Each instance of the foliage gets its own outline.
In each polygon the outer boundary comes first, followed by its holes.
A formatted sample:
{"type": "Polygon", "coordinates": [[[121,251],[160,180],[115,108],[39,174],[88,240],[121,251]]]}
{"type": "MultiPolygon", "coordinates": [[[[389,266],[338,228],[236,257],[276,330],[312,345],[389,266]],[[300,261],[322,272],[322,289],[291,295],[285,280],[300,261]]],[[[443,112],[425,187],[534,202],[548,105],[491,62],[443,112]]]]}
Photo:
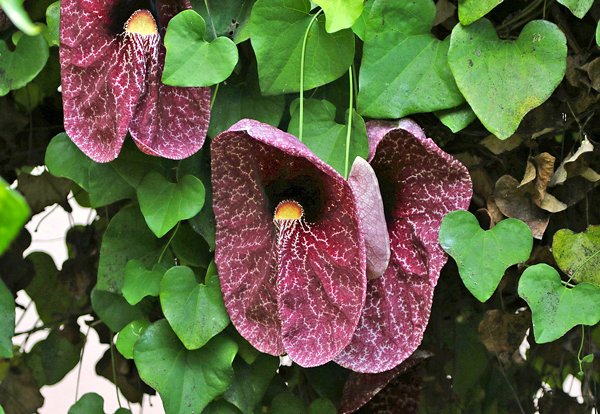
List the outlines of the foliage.
{"type": "MultiPolygon", "coordinates": [[[[107,358],[131,369],[127,380],[107,374],[130,402],[139,402],[145,393],[159,392],[166,413],[308,413],[443,413],[590,412],[598,397],[600,218],[598,119],[600,92],[600,5],[588,0],[511,2],[498,0],[250,0],[192,1],[174,0],[171,8],[146,2],[158,23],[145,55],[107,24],[128,1],[110,0],[97,3],[101,26],[83,26],[81,17],[94,14],[74,0],[0,1],[0,414],[35,413],[44,401],[38,389],[61,381],[79,362],[85,344],[83,315],[105,343],[116,344],[107,358]],[[286,279],[265,295],[283,316],[285,346],[274,352],[260,347],[280,334],[255,341],[233,318],[227,294],[248,292],[256,285],[235,285],[243,275],[229,272],[223,257],[254,267],[280,241],[270,220],[257,220],[246,234],[239,230],[257,211],[251,201],[270,190],[263,177],[239,199],[222,197],[235,184],[224,170],[236,168],[234,145],[249,144],[248,154],[280,154],[263,160],[262,169],[240,169],[253,180],[289,155],[288,149],[255,131],[294,134],[307,146],[293,156],[308,159],[326,174],[307,191],[309,198],[333,187],[331,179],[371,203],[360,219],[379,230],[373,235],[354,223],[352,241],[328,233],[322,238],[337,247],[353,243],[382,258],[365,264],[376,268],[358,297],[367,297],[384,269],[402,270],[409,287],[371,300],[362,328],[375,338],[371,343],[349,328],[344,340],[382,363],[390,355],[402,357],[381,373],[355,373],[373,366],[368,358],[337,349],[335,361],[309,368],[298,365],[312,359],[316,347],[297,348],[298,320],[286,292],[310,284],[305,272],[274,266],[286,279]],[[30,215],[49,214],[50,208],[70,209],[69,201],[94,210],[97,218],[87,226],[73,226],[65,236],[70,255],[62,265],[43,252],[24,253],[32,238],[22,227],[30,215]],[[14,315],[27,305],[14,298],[22,289],[32,300],[48,337],[26,347],[20,345],[32,332],[21,332],[14,315]],[[456,170],[437,169],[439,159],[469,172],[474,187],[468,211],[455,211],[442,218],[454,198],[470,198],[466,189],[446,190],[456,170]],[[245,213],[227,220],[232,237],[245,236],[223,248],[223,206],[245,213]],[[583,402],[563,393],[563,383],[571,374],[582,382],[583,402]],[[411,314],[411,332],[380,329],[411,314]],[[395,133],[395,144],[375,157],[378,140],[395,133]],[[411,129],[412,121],[381,122],[408,116],[417,122],[433,142],[411,129]],[[242,121],[255,132],[243,134],[241,125],[220,136],[245,117],[262,122],[242,121]],[[379,188],[366,175],[383,170],[392,164],[389,176],[378,175],[379,188]],[[296,362],[286,364],[270,354],[288,352],[296,362]],[[452,257],[435,283],[446,254],[452,257]],[[121,48],[104,47],[108,38],[121,48]],[[32,170],[45,165],[41,176],[32,170]]],[[[104,398],[93,393],[81,396],[68,413],[104,413],[104,398]]],[[[351,196],[330,209],[356,212],[351,196]]],[[[244,317],[255,318],[259,308],[243,304],[244,317]]],[[[348,285],[336,280],[334,295],[348,285]]],[[[328,313],[340,308],[328,301],[328,313]]],[[[331,263],[319,257],[310,263],[331,263]]]]}

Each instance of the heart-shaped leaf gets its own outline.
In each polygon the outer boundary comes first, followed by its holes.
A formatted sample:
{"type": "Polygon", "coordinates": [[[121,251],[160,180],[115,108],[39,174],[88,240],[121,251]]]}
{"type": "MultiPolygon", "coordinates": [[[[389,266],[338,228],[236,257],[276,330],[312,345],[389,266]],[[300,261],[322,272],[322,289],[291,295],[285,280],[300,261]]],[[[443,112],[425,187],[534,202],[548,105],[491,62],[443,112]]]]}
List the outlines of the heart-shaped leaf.
{"type": "Polygon", "coordinates": [[[552,248],[553,254],[559,267],[576,282],[589,282],[600,288],[600,274],[597,269],[600,269],[600,226],[589,226],[585,232],[576,234],[567,229],[563,229],[556,232],[553,239],[552,248]]]}
{"type": "Polygon", "coordinates": [[[132,321],[144,318],[150,312],[153,306],[149,301],[143,301],[133,306],[128,303],[124,297],[118,294],[107,291],[94,288],[90,296],[93,308],[103,322],[114,332],[119,332],[128,324],[132,321]]]}
{"type": "Polygon", "coordinates": [[[12,190],[4,180],[0,177],[0,255],[9,247],[11,242],[19,233],[29,216],[30,210],[25,199],[19,192],[12,190]]]}
{"type": "Polygon", "coordinates": [[[465,285],[474,296],[482,302],[488,300],[496,289],[505,271],[510,266],[525,261],[529,257],[533,243],[532,235],[528,226],[520,220],[514,219],[507,219],[502,221],[488,232],[481,229],[477,220],[471,213],[463,210],[457,210],[446,215],[442,221],[439,236],[439,240],[442,247],[457,263],[460,275],[465,285]]]}
{"type": "Polygon", "coordinates": [[[536,342],[541,343],[551,342],[561,337],[569,330],[578,324],[589,325],[596,325],[600,320],[600,289],[590,283],[582,283],[572,288],[563,287],[560,276],[554,268],[545,264],[537,264],[526,269],[523,273],[519,282],[518,293],[528,304],[532,312],[532,318],[536,342]]]}
{"type": "Polygon", "coordinates": [[[47,42],[41,34],[34,36],[26,36],[19,41],[14,51],[10,51],[6,43],[0,39],[0,96],[4,96],[11,90],[23,87],[33,80],[44,67],[48,59],[49,53],[49,47],[47,42]]]}
{"type": "Polygon", "coordinates": [[[125,198],[133,198],[136,190],[124,180],[115,169],[111,163],[96,163],[84,154],[69,138],[66,133],[60,133],[53,138],[49,144],[46,151],[45,162],[51,174],[58,177],[68,177],[89,193],[92,206],[97,207],[103,206],[125,198]]]}
{"type": "Polygon", "coordinates": [[[457,107],[434,112],[442,123],[448,127],[454,133],[461,131],[463,129],[476,119],[476,115],[467,103],[465,103],[457,107]]]}
{"type": "Polygon", "coordinates": [[[499,40],[491,22],[486,19],[481,19],[468,26],[456,25],[452,32],[450,46],[448,53],[448,61],[458,87],[477,116],[488,130],[501,139],[506,139],[516,130],[522,118],[532,109],[538,106],[548,99],[565,75],[567,51],[565,35],[556,25],[547,21],[533,21],[527,24],[516,41],[499,40]]]}
{"type": "Polygon", "coordinates": [[[187,175],[181,178],[177,184],[171,183],[163,176],[156,172],[152,171],[145,175],[137,190],[140,207],[148,226],[157,237],[162,237],[180,221],[194,217],[201,209],[204,203],[205,195],[205,190],[201,181],[193,175],[187,175]]]}
{"type": "Polygon", "coordinates": [[[73,405],[69,409],[68,414],[104,414],[104,399],[99,395],[95,393],[86,393],[73,405]]]}
{"type": "Polygon", "coordinates": [[[594,0],[556,0],[561,4],[568,8],[575,16],[581,19],[585,16],[590,9],[593,4],[594,0]]]}
{"type": "Polygon", "coordinates": [[[215,337],[200,349],[191,351],[187,350],[171,329],[167,321],[163,319],[150,326],[139,338],[134,348],[134,359],[142,380],[158,391],[162,400],[166,414],[188,414],[192,412],[200,413],[206,405],[216,397],[226,391],[232,382],[234,374],[231,364],[237,352],[237,344],[227,336],[222,334],[215,337]]]}
{"type": "Polygon", "coordinates": [[[436,12],[434,2],[426,0],[407,2],[400,2],[393,0],[378,0],[373,3],[367,22],[363,55],[360,73],[360,89],[358,97],[358,112],[364,116],[376,118],[399,118],[412,113],[433,111],[454,107],[465,101],[457,87],[447,62],[448,41],[441,42],[431,32],[436,12]]]}
{"type": "Polygon", "coordinates": [[[160,289],[160,283],[164,274],[168,270],[160,264],[155,264],[151,271],[147,270],[144,264],[140,261],[135,259],[127,262],[125,273],[125,278],[122,293],[129,304],[134,305],[141,301],[146,296],[158,296],[160,289]]]}
{"type": "Polygon", "coordinates": [[[133,349],[136,342],[139,337],[151,324],[147,319],[140,319],[131,322],[120,331],[117,338],[116,345],[117,349],[126,359],[133,359],[133,349]]]}
{"type": "Polygon", "coordinates": [[[163,83],[176,86],[195,87],[210,86],[221,82],[230,76],[238,60],[237,48],[233,41],[226,37],[219,37],[209,43],[204,40],[205,26],[205,21],[199,14],[192,10],[184,10],[170,20],[164,41],[167,51],[162,79],[163,83]]]}
{"type": "MultiPolygon", "coordinates": [[[[104,290],[116,293],[121,293],[126,273],[126,265],[131,260],[136,259],[142,262],[145,266],[150,267],[158,263],[164,249],[164,241],[157,239],[148,228],[138,208],[132,206],[121,210],[111,220],[103,236],[98,269],[98,278],[97,289],[104,290]]],[[[169,267],[167,263],[173,257],[168,254],[164,254],[162,263],[169,267]]]]}
{"type": "Polygon", "coordinates": [[[13,355],[13,347],[12,340],[15,330],[15,301],[13,295],[1,279],[0,282],[0,357],[5,358],[11,358],[13,355]]]}
{"type": "MultiPolygon", "coordinates": [[[[313,17],[310,13],[311,7],[309,0],[259,0],[254,5],[249,26],[252,44],[257,60],[261,91],[267,96],[300,91],[300,65],[302,45],[306,32],[313,17]]],[[[311,27],[307,38],[305,59],[304,90],[312,89],[330,82],[344,74],[352,63],[354,55],[354,36],[352,30],[346,29],[330,34],[325,29],[323,16],[320,16],[311,27]]]]}
{"type": "Polygon", "coordinates": [[[271,382],[279,366],[279,358],[264,354],[260,354],[251,365],[247,364],[243,359],[237,359],[234,363],[235,378],[232,384],[222,397],[239,408],[243,414],[252,414],[256,405],[261,401],[271,382]]]}
{"type": "MultiPolygon", "coordinates": [[[[357,156],[368,158],[369,148],[365,123],[362,117],[353,110],[353,116],[352,120],[349,159],[346,164],[346,146],[348,126],[336,123],[335,118],[336,110],[334,105],[324,100],[309,99],[304,101],[303,143],[307,146],[321,159],[338,171],[342,176],[347,177],[352,163],[357,156]]],[[[291,118],[288,129],[289,133],[298,136],[299,132],[299,108],[298,101],[294,101],[290,106],[291,118]]]]}
{"type": "Polygon", "coordinates": [[[482,17],[498,5],[504,1],[502,0],[459,0],[459,14],[458,12],[460,23],[465,26],[469,25],[477,20],[482,17]]]}
{"type": "Polygon", "coordinates": [[[205,285],[197,283],[194,273],[190,268],[183,266],[175,266],[166,272],[160,285],[160,298],[163,311],[172,328],[187,349],[196,349],[201,347],[228,325],[230,321],[223,300],[218,277],[215,272],[208,270],[205,285]]]}
{"type": "Polygon", "coordinates": [[[343,29],[350,28],[357,21],[363,10],[364,0],[317,0],[313,1],[322,8],[326,17],[326,30],[330,33],[336,32],[343,29]]]}

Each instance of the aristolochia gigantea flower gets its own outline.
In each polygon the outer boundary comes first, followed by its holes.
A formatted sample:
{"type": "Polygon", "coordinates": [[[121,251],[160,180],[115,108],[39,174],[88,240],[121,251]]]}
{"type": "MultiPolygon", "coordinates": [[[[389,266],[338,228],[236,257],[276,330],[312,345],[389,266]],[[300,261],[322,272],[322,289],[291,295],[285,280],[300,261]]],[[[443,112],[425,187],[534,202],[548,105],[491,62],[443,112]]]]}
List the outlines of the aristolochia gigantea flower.
{"type": "Polygon", "coordinates": [[[180,11],[191,8],[189,2],[184,0],[61,0],[60,55],[65,129],[70,138],[84,153],[97,162],[107,162],[117,158],[128,130],[139,148],[146,153],[173,159],[180,159],[194,154],[204,143],[209,121],[210,89],[166,86],[161,81],[165,56],[165,49],[162,39],[169,20],[180,11]]]}
{"type": "Polygon", "coordinates": [[[377,177],[382,196],[390,243],[391,254],[388,267],[381,277],[368,279],[367,296],[362,317],[351,342],[335,360],[339,364],[355,371],[375,373],[390,370],[410,356],[421,342],[430,314],[434,289],[447,256],[439,244],[438,237],[441,220],[450,211],[467,208],[472,194],[471,180],[467,170],[462,164],[440,149],[431,139],[427,138],[419,126],[411,120],[402,120],[398,122],[374,121],[367,123],[370,150],[369,161],[377,177]]]}
{"type": "Polygon", "coordinates": [[[226,307],[237,330],[258,350],[275,355],[287,354],[301,366],[316,366],[331,360],[348,344],[355,330],[364,304],[366,288],[366,262],[364,238],[354,195],[347,181],[332,168],[319,159],[295,137],[268,125],[250,120],[242,120],[215,138],[211,145],[212,161],[213,206],[216,219],[216,248],[215,257],[226,307]]]}

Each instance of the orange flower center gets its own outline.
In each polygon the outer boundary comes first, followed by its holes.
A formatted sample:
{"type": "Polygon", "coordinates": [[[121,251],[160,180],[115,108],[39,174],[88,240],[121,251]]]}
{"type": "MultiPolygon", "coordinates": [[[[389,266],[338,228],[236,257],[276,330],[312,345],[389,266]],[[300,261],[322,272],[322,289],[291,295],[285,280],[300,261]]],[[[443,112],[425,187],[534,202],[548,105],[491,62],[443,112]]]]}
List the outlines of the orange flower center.
{"type": "Polygon", "coordinates": [[[144,10],[138,10],[132,14],[125,24],[125,31],[129,33],[137,33],[143,35],[152,35],[158,33],[156,22],[154,18],[151,13],[147,10],[143,9],[144,10]]]}
{"type": "Polygon", "coordinates": [[[274,218],[276,220],[297,220],[301,218],[304,213],[303,209],[301,205],[295,201],[291,200],[285,200],[280,202],[276,208],[274,218]]]}

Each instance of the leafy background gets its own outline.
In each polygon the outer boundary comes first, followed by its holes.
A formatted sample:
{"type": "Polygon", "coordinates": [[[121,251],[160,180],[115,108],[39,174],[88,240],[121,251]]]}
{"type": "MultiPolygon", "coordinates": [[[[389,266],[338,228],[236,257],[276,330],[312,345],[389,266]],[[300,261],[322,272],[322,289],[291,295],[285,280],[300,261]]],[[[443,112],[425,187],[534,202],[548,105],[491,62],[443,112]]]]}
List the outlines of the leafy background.
{"type": "MultiPolygon", "coordinates": [[[[429,324],[415,365],[380,382],[388,385],[358,412],[484,413],[585,412],[597,408],[600,299],[597,266],[600,254],[599,166],[597,137],[600,88],[599,5],[585,0],[542,1],[444,0],[391,1],[225,0],[217,2],[192,1],[193,10],[171,23],[164,40],[168,50],[164,82],[184,86],[213,86],[209,139],[246,116],[297,134],[320,157],[346,176],[348,157],[365,154],[365,120],[410,116],[445,150],[468,166],[475,192],[468,212],[453,213],[444,220],[439,240],[453,258],[442,271],[429,324]],[[583,389],[578,399],[562,390],[569,377],[578,377],[583,389]],[[411,400],[422,389],[420,401],[411,400]]],[[[35,413],[43,401],[38,389],[61,381],[79,362],[89,328],[111,349],[97,364],[97,372],[113,381],[132,404],[158,391],[167,414],[185,412],[187,403],[208,413],[331,413],[364,403],[374,386],[362,384],[351,399],[342,389],[355,378],[333,363],[312,369],[280,365],[278,358],[260,354],[234,331],[224,310],[214,261],[214,219],[212,215],[208,144],[194,156],[179,162],[145,156],[128,140],[117,160],[99,165],[82,154],[63,132],[58,55],[59,2],[0,0],[0,173],[5,182],[0,193],[0,270],[0,404],[7,413],[35,413]],[[32,237],[22,226],[29,216],[44,215],[56,207],[71,211],[67,199],[96,210],[97,218],[89,225],[71,227],[65,236],[69,256],[61,265],[40,251],[22,256],[32,237]],[[21,331],[14,318],[15,294],[24,290],[34,303],[41,320],[34,330],[48,332],[47,338],[24,347],[33,331],[21,331]],[[155,367],[171,371],[171,376],[156,375],[155,367]],[[188,324],[209,316],[212,324],[188,324]],[[43,174],[30,174],[44,164],[43,174]],[[166,197],[152,197],[158,188],[166,197]],[[90,315],[84,326],[77,322],[90,315]]],[[[101,395],[85,394],[68,413],[104,413],[101,395]]],[[[118,414],[129,412],[124,402],[118,414]]]]}

